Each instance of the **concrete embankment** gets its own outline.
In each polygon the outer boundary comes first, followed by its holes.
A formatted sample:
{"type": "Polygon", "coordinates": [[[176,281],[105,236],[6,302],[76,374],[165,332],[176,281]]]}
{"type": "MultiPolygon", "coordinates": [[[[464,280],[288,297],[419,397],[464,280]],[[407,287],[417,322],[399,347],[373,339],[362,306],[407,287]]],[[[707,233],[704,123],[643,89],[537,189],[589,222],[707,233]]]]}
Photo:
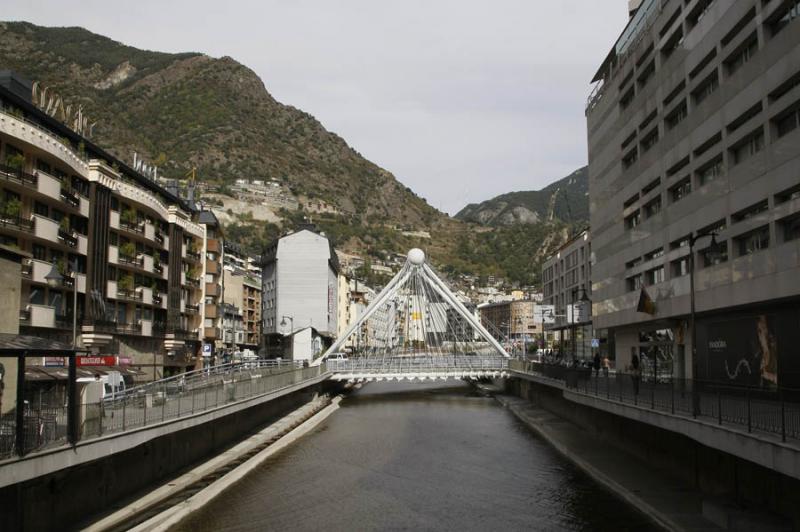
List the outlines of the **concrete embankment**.
{"type": "Polygon", "coordinates": [[[121,530],[164,530],[175,518],[180,519],[226,489],[263,460],[287,446],[338,408],[340,397],[319,396],[230,448],[187,472],[154,489],[145,495],[86,527],[84,531],[101,532],[121,530]]]}
{"type": "Polygon", "coordinates": [[[154,516],[130,530],[134,532],[160,532],[169,530],[177,525],[245,477],[272,456],[286,448],[311,431],[338,409],[342,396],[335,396],[328,405],[253,456],[213,482],[194,495],[154,516]]]}

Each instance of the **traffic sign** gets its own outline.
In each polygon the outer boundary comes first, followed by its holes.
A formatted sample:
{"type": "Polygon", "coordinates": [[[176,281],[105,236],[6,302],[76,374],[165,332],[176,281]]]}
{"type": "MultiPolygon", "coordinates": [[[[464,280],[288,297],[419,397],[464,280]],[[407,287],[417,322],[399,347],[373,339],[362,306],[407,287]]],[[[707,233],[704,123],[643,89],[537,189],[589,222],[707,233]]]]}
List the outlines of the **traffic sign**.
{"type": "Polygon", "coordinates": [[[600,343],[599,339],[595,338],[592,338],[591,343],[591,347],[594,348],[598,348],[600,347],[600,343]]]}
{"type": "Polygon", "coordinates": [[[212,345],[209,343],[204,343],[202,347],[203,356],[211,356],[212,350],[212,345]]]}

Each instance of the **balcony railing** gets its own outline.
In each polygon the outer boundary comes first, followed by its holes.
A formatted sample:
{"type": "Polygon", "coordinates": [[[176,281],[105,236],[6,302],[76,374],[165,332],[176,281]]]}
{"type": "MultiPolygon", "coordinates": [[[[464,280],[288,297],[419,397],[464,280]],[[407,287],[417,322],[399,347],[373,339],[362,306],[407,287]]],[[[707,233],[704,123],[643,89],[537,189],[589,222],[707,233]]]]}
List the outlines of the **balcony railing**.
{"type": "Polygon", "coordinates": [[[95,319],[87,324],[92,327],[95,332],[101,332],[112,333],[116,332],[117,328],[117,322],[110,320],[105,320],[95,319]]]}
{"type": "Polygon", "coordinates": [[[77,247],[78,241],[77,237],[74,236],[71,232],[60,229],[58,231],[58,240],[65,245],[71,247],[77,247]]]}
{"type": "Polygon", "coordinates": [[[26,261],[22,263],[21,268],[21,275],[26,278],[31,278],[33,273],[33,265],[30,261],[26,261]]]}
{"type": "Polygon", "coordinates": [[[176,328],[169,332],[173,334],[176,339],[181,339],[185,340],[190,339],[196,339],[198,334],[194,331],[192,331],[185,329],[176,328]]]}
{"type": "Polygon", "coordinates": [[[31,320],[31,312],[28,310],[20,310],[19,313],[19,318],[20,322],[29,323],[31,320]]]}
{"type": "Polygon", "coordinates": [[[152,301],[154,305],[161,305],[163,300],[161,294],[157,292],[153,292],[152,297],[152,301]]]}
{"type": "Polygon", "coordinates": [[[186,284],[191,287],[199,289],[200,287],[200,280],[198,279],[193,279],[187,276],[186,280],[186,284]]]}
{"type": "Polygon", "coordinates": [[[21,231],[31,233],[34,231],[34,224],[32,220],[23,218],[19,216],[0,215],[0,227],[4,228],[7,227],[21,231]]]}
{"type": "Polygon", "coordinates": [[[160,244],[164,244],[164,236],[160,231],[156,231],[155,234],[155,240],[160,244]]]}
{"type": "Polygon", "coordinates": [[[117,323],[117,332],[123,334],[137,335],[141,334],[142,328],[141,323],[117,323]]]}
{"type": "Polygon", "coordinates": [[[187,258],[189,258],[195,261],[200,261],[201,257],[201,255],[199,252],[195,252],[188,250],[186,254],[187,258]]]}
{"type": "Polygon", "coordinates": [[[141,256],[137,257],[133,257],[120,253],[118,256],[118,262],[121,264],[131,265],[136,267],[143,268],[144,264],[144,258],[141,256]]]}
{"type": "Polygon", "coordinates": [[[26,186],[35,188],[37,185],[37,177],[34,175],[17,168],[2,164],[0,164],[0,177],[13,182],[26,186]]]}
{"type": "Polygon", "coordinates": [[[158,264],[154,264],[153,267],[154,272],[158,273],[159,274],[163,274],[163,267],[159,262],[158,264]]]}
{"type": "Polygon", "coordinates": [[[124,299],[132,301],[142,301],[142,293],[138,292],[134,290],[130,290],[122,288],[117,288],[117,299],[124,299]]]}
{"type": "Polygon", "coordinates": [[[194,305],[186,304],[184,308],[186,313],[195,314],[199,312],[199,303],[198,305],[194,305]]]}
{"type": "Polygon", "coordinates": [[[152,322],[152,326],[151,330],[153,335],[159,336],[163,336],[166,331],[166,323],[161,321],[152,322]]]}
{"type": "Polygon", "coordinates": [[[75,208],[79,208],[79,201],[77,195],[70,190],[62,186],[60,193],[61,200],[75,208]]]}
{"type": "Polygon", "coordinates": [[[145,231],[144,224],[131,224],[120,220],[119,227],[122,229],[132,233],[143,235],[145,231]]]}

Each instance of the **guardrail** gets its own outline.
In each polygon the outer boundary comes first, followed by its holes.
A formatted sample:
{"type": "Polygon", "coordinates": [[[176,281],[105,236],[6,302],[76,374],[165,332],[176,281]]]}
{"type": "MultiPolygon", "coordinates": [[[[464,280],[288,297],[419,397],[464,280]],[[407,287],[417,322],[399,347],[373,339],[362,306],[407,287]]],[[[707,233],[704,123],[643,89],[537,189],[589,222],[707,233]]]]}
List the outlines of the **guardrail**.
{"type": "Polygon", "coordinates": [[[659,375],[615,372],[594,374],[589,368],[573,368],[561,365],[516,361],[512,361],[511,370],[553,380],[559,385],[576,392],[606,400],[640,407],[693,419],[700,419],[745,430],[749,433],[758,432],[779,436],[784,443],[789,439],[800,439],[800,390],[782,387],[732,385],[714,381],[682,379],[659,375]]]}
{"type": "Polygon", "coordinates": [[[489,371],[501,371],[509,368],[509,360],[502,356],[438,355],[430,356],[398,356],[382,358],[378,357],[358,357],[345,360],[327,360],[326,364],[329,371],[340,373],[416,373],[459,370],[470,371],[480,370],[489,371]]]}
{"type": "MultiPolygon", "coordinates": [[[[265,360],[227,364],[186,373],[132,388],[100,401],[78,404],[79,431],[78,438],[82,441],[141,428],[150,425],[193,415],[275,391],[319,376],[327,371],[325,366],[304,367],[298,362],[265,360]]],[[[24,434],[23,454],[67,445],[67,406],[51,403],[34,406],[26,405],[23,428],[24,434]]],[[[16,429],[13,417],[0,419],[0,460],[13,457],[16,429]]]]}

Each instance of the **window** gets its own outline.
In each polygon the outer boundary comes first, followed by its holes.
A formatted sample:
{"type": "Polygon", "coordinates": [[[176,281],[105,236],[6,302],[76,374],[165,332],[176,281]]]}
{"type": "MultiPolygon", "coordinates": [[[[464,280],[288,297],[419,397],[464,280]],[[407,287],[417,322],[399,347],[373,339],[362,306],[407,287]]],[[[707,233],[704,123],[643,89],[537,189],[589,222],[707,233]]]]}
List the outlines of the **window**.
{"type": "Polygon", "coordinates": [[[664,108],[665,107],[669,106],[676,97],[685,89],[686,85],[685,80],[682,80],[669,94],[663,101],[664,108]]]}
{"type": "Polygon", "coordinates": [[[754,32],[753,34],[746,43],[742,45],[739,49],[728,57],[724,62],[728,76],[732,75],[751,59],[758,49],[758,42],[756,34],[754,32]]]}
{"type": "Polygon", "coordinates": [[[665,121],[666,126],[670,130],[674,128],[685,119],[688,115],[687,105],[685,100],[679,104],[666,116],[665,121]]]}
{"type": "Polygon", "coordinates": [[[796,214],[794,215],[780,220],[778,224],[782,233],[784,242],[800,239],[800,214],[796,214]]]}
{"type": "Polygon", "coordinates": [[[671,277],[678,277],[686,275],[689,273],[689,256],[674,260],[670,263],[671,269],[671,277]]]}
{"type": "Polygon", "coordinates": [[[703,186],[712,181],[723,174],[723,166],[722,157],[719,156],[696,172],[700,186],[703,186]]]}
{"type": "Polygon", "coordinates": [[[38,201],[37,200],[34,204],[34,213],[42,216],[49,217],[49,209],[47,205],[42,203],[38,201]]]}
{"type": "Polygon", "coordinates": [[[623,169],[626,169],[633,165],[638,159],[638,151],[635,146],[633,149],[623,156],[622,161],[623,169]]]}
{"type": "Polygon", "coordinates": [[[632,101],[634,97],[634,88],[632,85],[629,90],[620,97],[619,105],[622,110],[628,107],[632,101]]]}
{"type": "Polygon", "coordinates": [[[642,152],[646,152],[658,142],[659,138],[658,132],[658,128],[656,127],[643,138],[641,142],[642,152]]]}
{"type": "Polygon", "coordinates": [[[687,19],[690,28],[696,26],[705,15],[715,0],[700,0],[693,10],[687,15],[687,19]]]}
{"type": "Polygon", "coordinates": [[[624,202],[624,208],[630,207],[632,205],[639,199],[639,194],[637,193],[624,202]]]}
{"type": "Polygon", "coordinates": [[[719,76],[716,70],[697,86],[692,93],[694,99],[695,105],[699,105],[703,101],[709,96],[716,91],[719,85],[719,76]]]}
{"type": "Polygon", "coordinates": [[[626,269],[631,269],[641,264],[642,260],[640,257],[637,257],[625,263],[626,269]]]}
{"type": "Polygon", "coordinates": [[[670,243],[670,249],[672,250],[677,249],[688,246],[690,238],[687,234],[687,236],[681,238],[670,243]]]}
{"type": "Polygon", "coordinates": [[[737,223],[752,217],[760,213],[764,212],[768,210],[768,203],[766,199],[739,211],[733,214],[731,218],[732,223],[737,223]]]}
{"type": "Polygon", "coordinates": [[[652,260],[656,258],[662,257],[664,254],[663,246],[658,248],[644,255],[644,260],[647,261],[652,260]]]}
{"type": "Polygon", "coordinates": [[[769,94],[769,101],[772,103],[781,98],[796,87],[800,85],[800,71],[798,71],[772,91],[769,94]]]}
{"type": "Polygon", "coordinates": [[[716,57],[717,53],[716,47],[714,47],[704,58],[700,60],[696,66],[690,71],[689,76],[692,80],[704,70],[706,66],[710,64],[712,60],[716,57]]]}
{"type": "Polygon", "coordinates": [[[646,273],[647,284],[651,285],[663,282],[665,279],[665,270],[663,266],[659,266],[659,267],[649,270],[646,273]]]}
{"type": "Polygon", "coordinates": [[[738,251],[738,255],[741,256],[749,255],[761,250],[767,249],[769,246],[769,226],[764,226],[762,227],[738,237],[734,239],[735,245],[738,251]]]}
{"type": "Polygon", "coordinates": [[[646,185],[642,190],[642,195],[645,195],[660,185],[661,181],[660,177],[658,177],[646,185]]]}
{"type": "Polygon", "coordinates": [[[637,81],[640,89],[643,88],[652,77],[655,72],[655,60],[652,60],[643,70],[639,76],[637,77],[637,81]]]}
{"type": "Polygon", "coordinates": [[[665,60],[671,56],[674,52],[676,50],[680,47],[683,42],[683,31],[682,27],[678,27],[678,28],[669,38],[665,43],[662,49],[662,55],[665,60]]]}
{"type": "Polygon", "coordinates": [[[685,177],[669,189],[669,193],[672,204],[682,199],[691,193],[691,181],[689,177],[685,177]]]}
{"type": "Polygon", "coordinates": [[[658,113],[657,109],[655,110],[654,110],[644,118],[638,127],[639,131],[643,130],[656,118],[658,113]]]}
{"type": "Polygon", "coordinates": [[[630,277],[626,279],[627,291],[633,291],[641,289],[643,286],[643,278],[642,274],[637,274],[637,275],[630,277]]]}
{"type": "Polygon", "coordinates": [[[721,40],[722,47],[726,46],[736,38],[739,34],[749,23],[755,16],[755,8],[753,7],[735,24],[721,40]]]}
{"type": "Polygon", "coordinates": [[[719,233],[726,229],[727,225],[725,219],[721,219],[698,230],[697,233],[699,235],[703,235],[711,233],[719,233]]]}
{"type": "Polygon", "coordinates": [[[688,155],[667,170],[667,176],[669,177],[676,174],[683,168],[689,164],[690,159],[688,155]]]}
{"type": "Polygon", "coordinates": [[[727,242],[718,242],[718,249],[714,253],[709,248],[703,249],[700,253],[704,267],[709,267],[726,262],[728,259],[727,242]]]}
{"type": "Polygon", "coordinates": [[[641,224],[641,215],[638,209],[633,213],[624,219],[626,229],[633,229],[641,224]]]}
{"type": "Polygon", "coordinates": [[[776,35],[791,22],[799,17],[800,17],[800,0],[787,0],[777,9],[774,14],[767,23],[769,26],[772,37],[776,35]]]}
{"type": "Polygon", "coordinates": [[[718,143],[721,139],[721,132],[718,132],[710,137],[694,150],[694,155],[696,158],[699,157],[706,152],[712,147],[718,143]]]}
{"type": "Polygon", "coordinates": [[[38,244],[33,244],[32,249],[33,258],[38,260],[45,261],[47,260],[47,252],[46,248],[42,245],[38,244]]]}
{"type": "Polygon", "coordinates": [[[734,132],[742,125],[752,118],[759,114],[762,110],[763,107],[761,102],[759,101],[726,126],[727,131],[729,134],[734,132]]]}
{"type": "Polygon", "coordinates": [[[785,113],[774,121],[776,125],[778,136],[780,138],[800,127],[800,104],[798,107],[785,113]]]}
{"type": "Polygon", "coordinates": [[[649,202],[644,206],[644,210],[645,218],[649,219],[657,214],[661,211],[662,202],[660,195],[649,202]]]}
{"type": "Polygon", "coordinates": [[[775,197],[775,203],[778,204],[800,198],[800,184],[797,184],[776,194],[775,197]]]}
{"type": "Polygon", "coordinates": [[[764,146],[764,137],[763,130],[759,129],[756,133],[750,135],[731,150],[734,165],[743,162],[762,150],[764,146]]]}

